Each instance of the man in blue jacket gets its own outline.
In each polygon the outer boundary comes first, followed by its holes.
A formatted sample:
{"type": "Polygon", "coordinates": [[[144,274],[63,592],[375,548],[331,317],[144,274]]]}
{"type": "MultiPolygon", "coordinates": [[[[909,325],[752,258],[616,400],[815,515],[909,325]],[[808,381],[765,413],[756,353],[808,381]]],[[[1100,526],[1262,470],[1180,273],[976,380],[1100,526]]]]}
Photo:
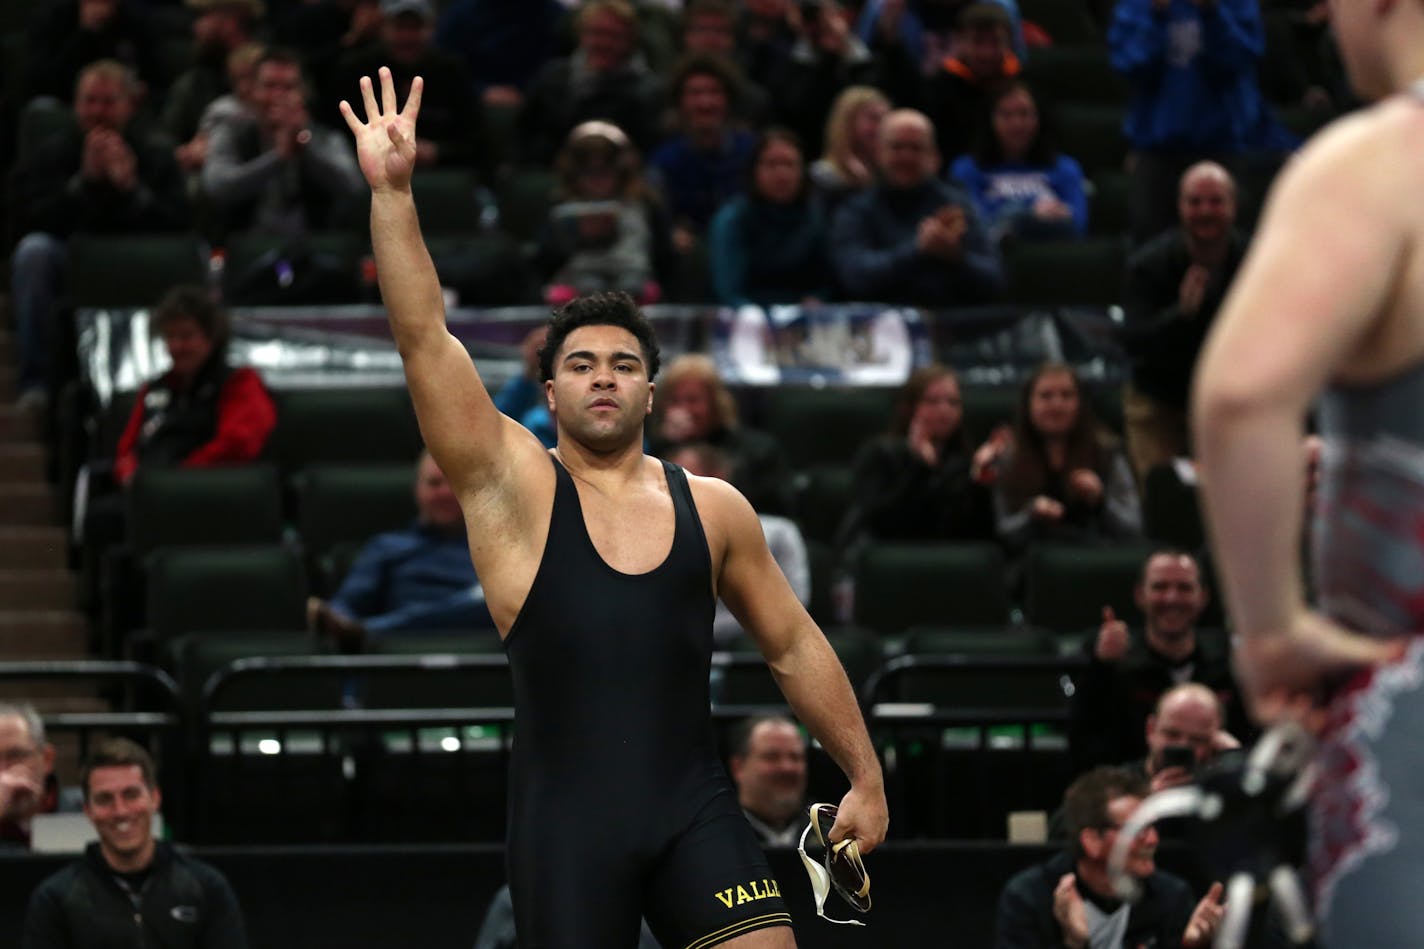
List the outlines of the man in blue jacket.
{"type": "Polygon", "coordinates": [[[366,544],[331,601],[312,600],[309,604],[309,621],[316,630],[331,635],[342,648],[358,648],[367,637],[407,631],[494,630],[467,546],[463,513],[446,477],[429,453],[423,452],[418,463],[415,490],[417,521],[406,529],[379,534],[366,544]]]}
{"type": "Polygon", "coordinates": [[[833,219],[831,244],[833,259],[845,295],[851,299],[929,307],[945,307],[980,304],[994,299],[1003,285],[999,258],[976,214],[966,192],[937,178],[940,161],[933,125],[924,114],[911,110],[897,110],[888,114],[881,124],[877,157],[880,182],[845,202],[833,219]]]}
{"type": "Polygon", "coordinates": [[[1279,156],[1296,146],[1294,138],[1276,122],[1264,102],[1257,79],[1257,62],[1263,53],[1265,40],[1258,0],[1122,0],[1115,6],[1108,36],[1112,66],[1128,79],[1134,90],[1123,129],[1135,155],[1132,207],[1134,243],[1141,243],[1175,224],[1175,192],[1178,179],[1190,164],[1206,159],[1220,161],[1238,176],[1254,161],[1269,168],[1271,155],[1279,156]]]}

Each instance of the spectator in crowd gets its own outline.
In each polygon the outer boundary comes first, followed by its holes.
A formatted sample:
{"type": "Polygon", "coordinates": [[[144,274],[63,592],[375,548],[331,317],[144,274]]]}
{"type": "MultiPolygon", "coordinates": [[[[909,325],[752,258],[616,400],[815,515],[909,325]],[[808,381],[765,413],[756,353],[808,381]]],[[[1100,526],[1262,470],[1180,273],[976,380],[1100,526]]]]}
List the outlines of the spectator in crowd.
{"type": "Polygon", "coordinates": [[[827,227],[822,210],[810,197],[803,155],[795,134],[783,129],[769,129],[759,137],[752,153],[747,191],[725,204],[713,219],[708,239],[713,288],[718,302],[729,306],[785,304],[827,299],[832,283],[827,242],[827,227]]]}
{"type": "Polygon", "coordinates": [[[993,239],[1048,240],[1080,236],[1086,232],[1088,209],[1083,170],[1074,159],[1059,152],[1044,131],[1034,94],[1025,82],[1008,79],[991,95],[988,120],[969,153],[951,162],[949,175],[968,190],[978,213],[993,239]]]}
{"type": "Polygon", "coordinates": [[[1163,693],[1146,725],[1147,756],[1140,765],[1151,783],[1151,790],[1155,792],[1192,783],[1197,770],[1209,764],[1224,752],[1240,749],[1240,742],[1224,728],[1225,712],[1219,697],[1205,686],[1194,682],[1187,682],[1175,686],[1163,693]]]}
{"type": "Polygon", "coordinates": [[[94,464],[89,481],[90,494],[74,516],[83,525],[81,553],[86,596],[92,603],[104,552],[125,539],[127,528],[127,501],[115,488],[127,489],[140,468],[201,468],[248,463],[258,459],[276,423],[276,408],[256,370],[228,365],[229,320],[202,286],[178,286],[167,292],[150,317],[150,331],[162,338],[171,368],[140,386],[110,466],[94,464]]]}
{"type": "Polygon", "coordinates": [[[244,949],[247,945],[243,915],[231,887],[219,871],[154,837],[153,820],[162,802],[154,761],[143,748],[124,738],[109,738],[99,741],[80,770],[85,812],[99,837],[78,860],[43,881],[31,895],[20,942],[23,949],[71,949],[132,944],[199,947],[203,949],[244,949]]]}
{"type": "Polygon", "coordinates": [[[732,107],[739,81],[731,67],[721,59],[703,56],[681,61],[670,84],[671,96],[676,105],[679,133],[658,147],[648,160],[652,177],[666,199],[675,222],[674,243],[683,253],[702,237],[718,208],[740,191],[756,140],[754,134],[733,124],[732,107]]]}
{"type": "Polygon", "coordinates": [[[29,96],[50,96],[68,103],[78,91],[78,81],[86,66],[102,61],[113,61],[123,64],[151,95],[166,88],[167,81],[156,46],[154,32],[149,28],[143,5],[132,0],[54,0],[35,7],[27,46],[29,69],[29,96]]]}
{"type": "Polygon", "coordinates": [[[1130,769],[1099,767],[1076,779],[1064,794],[1064,815],[1069,849],[1017,874],[1005,886],[997,906],[995,949],[1048,949],[1155,945],[1199,949],[1209,947],[1223,915],[1221,883],[1214,883],[1205,897],[1193,907],[1192,895],[1185,881],[1156,867],[1157,831],[1150,826],[1130,843],[1125,867],[1141,888],[1141,896],[1131,904],[1120,900],[1108,877],[1108,859],[1121,830],[1150,791],[1146,779],[1130,769]]]}
{"type": "Polygon", "coordinates": [[[577,9],[578,47],[570,57],[547,62],[529,86],[519,120],[520,161],[531,166],[550,163],[573,127],[596,118],[618,126],[645,155],[657,137],[657,120],[663,97],[663,87],[636,49],[638,22],[636,10],[627,0],[591,0],[577,9]]]}
{"type": "Polygon", "coordinates": [[[363,547],[335,595],[328,602],[313,598],[308,605],[309,623],[317,632],[333,637],[339,647],[354,652],[370,638],[415,631],[460,630],[493,632],[494,625],[485,602],[483,590],[471,562],[460,503],[441,469],[428,452],[422,452],[417,464],[414,490],[417,512],[416,522],[406,529],[379,534],[363,547]]]}
{"type": "Polygon", "coordinates": [[[211,100],[202,111],[195,134],[175,147],[175,158],[182,169],[188,173],[191,194],[201,196],[201,170],[206,161],[212,131],[220,125],[255,121],[257,115],[256,90],[256,69],[267,48],[257,43],[249,43],[238,47],[228,54],[225,65],[228,91],[211,100]]]}
{"type": "Polygon", "coordinates": [[[1252,154],[1282,153],[1295,145],[1293,138],[1274,121],[1258,87],[1257,66],[1265,42],[1258,0],[1221,0],[1205,3],[1188,0],[1123,0],[1115,5],[1108,37],[1113,67],[1126,76],[1133,90],[1124,129],[1134,154],[1131,202],[1133,242],[1141,244],[1173,225],[1178,182],[1184,170],[1202,159],[1213,159],[1242,172],[1252,154]]]}
{"type": "Polygon", "coordinates": [[[745,0],[738,30],[737,45],[746,75],[763,88],[773,89],[788,64],[791,50],[798,36],[791,24],[791,0],[745,0]]]}
{"type": "Polygon", "coordinates": [[[880,127],[877,160],[880,183],[843,202],[832,221],[831,254],[845,294],[853,299],[931,307],[970,305],[991,301],[1003,285],[999,259],[964,190],[938,179],[939,160],[932,123],[921,113],[900,109],[886,116],[880,127]]]}
{"type": "Polygon", "coordinates": [[[186,0],[187,5],[197,12],[193,24],[193,65],[177,77],[165,98],[161,118],[162,128],[169,137],[179,143],[174,156],[184,173],[201,170],[206,154],[207,137],[199,133],[201,120],[209,103],[233,90],[228,59],[238,49],[252,44],[254,27],[263,14],[265,5],[261,0],[186,0]]]}
{"type": "Polygon", "coordinates": [[[363,193],[363,181],[349,140],[331,128],[312,120],[306,105],[307,87],[300,58],[288,50],[270,49],[258,63],[255,82],[256,119],[237,118],[213,128],[202,174],[203,191],[219,218],[222,233],[251,231],[296,238],[313,231],[332,229],[351,220],[363,193]]]}
{"type": "Polygon", "coordinates": [[[0,851],[29,848],[31,836],[31,821],[38,815],[62,812],[78,812],[81,808],[81,792],[76,788],[62,788],[54,774],[55,748],[46,739],[43,721],[33,706],[27,703],[0,702],[0,851]]]}
{"type": "Polygon", "coordinates": [[[150,138],[134,118],[141,90],[130,68],[109,59],[87,65],[80,74],[75,93],[75,126],[56,133],[16,167],[10,182],[11,219],[16,233],[22,236],[11,260],[12,301],[20,361],[19,382],[23,404],[39,406],[47,399],[55,304],[66,288],[65,270],[68,258],[65,240],[75,234],[117,234],[184,229],[189,216],[182,178],[167,144],[150,138]]]}
{"type": "Polygon", "coordinates": [[[555,448],[556,434],[551,414],[548,409],[544,386],[541,378],[539,354],[547,337],[548,325],[541,324],[528,332],[521,343],[522,372],[509,379],[496,395],[494,404],[500,412],[518,421],[535,434],[547,448],[555,448]]]}
{"type": "MultiPolygon", "coordinates": [[[[449,167],[477,167],[488,179],[495,169],[488,163],[493,153],[485,130],[482,106],[464,64],[458,57],[433,46],[435,10],[431,0],[381,0],[382,21],[379,42],[350,51],[340,58],[324,84],[325,114],[336,114],[339,101],[352,98],[362,76],[376,77],[381,66],[390,67],[398,98],[406,101],[413,78],[422,76],[426,92],[422,95],[416,158],[416,168],[449,167]]],[[[359,96],[355,96],[358,115],[364,119],[359,96]]]]}
{"type": "Polygon", "coordinates": [[[1139,481],[1154,467],[1190,454],[1187,411],[1190,386],[1200,349],[1244,256],[1246,241],[1235,228],[1237,187],[1229,171],[1215,162],[1202,162],[1189,167],[1179,184],[1178,209],[1180,222],[1137,250],[1128,261],[1123,301],[1124,317],[1121,340],[1132,362],[1130,379],[1124,388],[1123,403],[1128,452],[1139,481]]]}
{"type": "Polygon", "coordinates": [[[561,305],[579,295],[607,290],[623,290],[642,303],[655,303],[662,297],[662,285],[673,273],[672,226],[659,198],[644,182],[639,154],[622,130],[604,121],[586,121],[572,130],[555,163],[557,181],[555,197],[539,239],[536,265],[546,283],[544,297],[552,305],[561,305]]]}
{"type": "MultiPolygon", "coordinates": [[[[798,525],[788,517],[757,513],[769,548],[792,590],[804,606],[809,603],[811,591],[810,566],[805,542],[798,525]]],[[[669,455],[668,460],[695,476],[714,478],[730,482],[730,471],[725,454],[707,444],[694,442],[681,445],[669,455]]],[[[713,636],[718,648],[723,647],[742,636],[744,631],[725,603],[719,599],[713,624],[713,636]]]]}
{"type": "Polygon", "coordinates": [[[977,131],[987,125],[992,101],[1000,84],[1021,74],[1022,66],[1012,48],[1011,36],[1012,22],[1004,7],[992,2],[966,4],[960,11],[952,38],[950,55],[946,57],[926,85],[926,110],[935,123],[938,147],[945,161],[951,161],[968,150],[977,131]]]}
{"type": "Polygon", "coordinates": [[[837,0],[817,0],[798,4],[790,8],[790,20],[798,35],[774,85],[779,121],[797,133],[810,153],[818,153],[823,146],[824,123],[836,96],[844,89],[856,85],[873,85],[877,77],[876,63],[867,47],[850,29],[849,14],[837,0]]]}
{"type": "Polygon", "coordinates": [[[555,29],[564,13],[564,6],[556,0],[453,0],[443,6],[436,33],[436,45],[460,58],[473,80],[475,92],[487,106],[513,108],[522,104],[525,91],[554,49],[555,29]]]}
{"type": "Polygon", "coordinates": [[[718,374],[714,360],[703,354],[685,354],[670,361],[660,374],[649,439],[651,453],[667,459],[677,447],[697,441],[709,444],[725,454],[731,470],[731,480],[758,513],[786,515],[790,510],[791,473],[779,443],[768,434],[741,425],[734,397],[718,374]]]}
{"type": "Polygon", "coordinates": [[[889,433],[871,440],[858,452],[855,462],[855,500],[840,531],[843,547],[853,548],[862,537],[883,541],[944,541],[989,540],[994,538],[993,502],[989,488],[974,478],[972,471],[973,450],[966,427],[958,377],[947,366],[933,365],[914,370],[901,390],[889,433]]]}
{"type": "MultiPolygon", "coordinates": [[[[862,7],[857,26],[858,35],[871,49],[881,67],[881,85],[894,100],[904,106],[922,107],[923,83],[938,71],[943,61],[952,54],[955,28],[959,15],[967,4],[966,0],[870,0],[862,7]]],[[[1012,25],[1013,48],[1020,57],[1025,52],[1018,6],[1013,0],[987,0],[1003,8],[1012,25]]]]}
{"type": "Polygon", "coordinates": [[[1224,642],[1198,635],[1198,624],[1209,597],[1197,559],[1187,552],[1163,548],[1146,557],[1133,596],[1144,617],[1143,629],[1136,635],[1106,605],[1097,635],[1084,646],[1088,664],[1076,679],[1069,726],[1070,749],[1076,770],[1142,758],[1148,750],[1145,736],[1154,707],[1173,685],[1189,682],[1204,685],[1231,714],[1229,722],[1233,731],[1245,728],[1224,642]]]}
{"type": "Polygon", "coordinates": [[[879,90],[869,86],[853,86],[842,90],[831,107],[826,123],[822,156],[811,165],[810,175],[818,201],[828,216],[832,216],[844,199],[875,184],[878,139],[881,122],[889,111],[889,102],[879,90]]]}
{"type": "Polygon", "coordinates": [[[1064,363],[1049,362],[1039,366],[1023,387],[1011,440],[993,443],[975,459],[980,469],[996,464],[994,475],[997,527],[1000,539],[1017,552],[1039,541],[1094,544],[1133,539],[1141,535],[1141,510],[1133,477],[1115,438],[1098,424],[1074,370],[1064,363]]]}
{"type": "Polygon", "coordinates": [[[691,0],[684,10],[682,17],[682,52],[689,57],[710,57],[717,58],[730,65],[739,76],[738,88],[733,107],[737,119],[751,127],[758,127],[764,123],[771,109],[770,98],[766,90],[742,73],[742,62],[739,58],[736,42],[736,12],[729,0],[691,0]]]}
{"type": "Polygon", "coordinates": [[[777,715],[749,717],[736,725],[731,736],[729,767],[743,812],[763,846],[796,846],[807,821],[807,742],[799,727],[788,718],[777,715]]]}

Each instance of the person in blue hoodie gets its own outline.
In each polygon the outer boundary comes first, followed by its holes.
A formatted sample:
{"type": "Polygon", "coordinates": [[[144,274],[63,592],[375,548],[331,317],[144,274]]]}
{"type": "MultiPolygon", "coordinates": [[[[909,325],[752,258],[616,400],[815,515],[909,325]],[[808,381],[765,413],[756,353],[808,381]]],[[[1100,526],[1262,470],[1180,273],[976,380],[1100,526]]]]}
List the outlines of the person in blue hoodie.
{"type": "Polygon", "coordinates": [[[826,223],[818,203],[809,200],[804,158],[797,136],[789,130],[772,128],[761,135],[752,153],[748,190],[723,206],[712,219],[709,236],[709,260],[714,291],[718,302],[730,306],[798,303],[810,299],[827,299],[831,282],[826,223]]]}
{"type": "Polygon", "coordinates": [[[1250,164],[1259,157],[1289,152],[1297,142],[1272,116],[1258,86],[1257,65],[1266,44],[1258,0],[1119,0],[1114,9],[1108,36],[1112,66],[1129,80],[1133,91],[1123,129],[1134,153],[1131,235],[1139,244],[1175,224],[1175,187],[1186,167],[1206,158],[1222,163],[1242,181],[1250,164]]]}
{"type": "Polygon", "coordinates": [[[1027,240],[1061,239],[1080,236],[1086,231],[1088,210],[1083,171],[1077,161],[1056,151],[1044,131],[1034,95],[1026,83],[1013,79],[996,91],[991,99],[989,119],[971,152],[951,162],[949,176],[965,186],[992,237],[998,240],[1008,237],[1027,240]]]}
{"type": "Polygon", "coordinates": [[[844,202],[836,212],[831,231],[832,260],[844,294],[850,299],[929,307],[949,307],[990,303],[1003,288],[1001,262],[964,189],[939,179],[940,155],[935,143],[934,126],[924,114],[913,110],[896,110],[881,122],[877,160],[880,182],[844,202]]]}

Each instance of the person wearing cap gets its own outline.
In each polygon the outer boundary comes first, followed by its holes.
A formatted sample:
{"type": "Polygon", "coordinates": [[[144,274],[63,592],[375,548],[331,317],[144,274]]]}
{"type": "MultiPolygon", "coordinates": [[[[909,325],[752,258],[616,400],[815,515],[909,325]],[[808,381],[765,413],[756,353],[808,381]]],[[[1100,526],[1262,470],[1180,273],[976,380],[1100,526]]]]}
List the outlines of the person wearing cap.
{"type": "Polygon", "coordinates": [[[431,0],[380,0],[382,19],[378,42],[350,50],[340,57],[321,83],[326,114],[335,114],[337,103],[355,87],[362,75],[374,75],[381,66],[389,66],[398,95],[404,100],[415,76],[423,77],[427,91],[422,103],[420,137],[417,141],[417,168],[448,167],[474,167],[487,177],[495,170],[487,164],[492,157],[492,149],[488,147],[482,106],[462,59],[433,45],[435,10],[431,0]]]}
{"type": "Polygon", "coordinates": [[[998,83],[1022,74],[1022,66],[1012,47],[1012,22],[1005,8],[995,3],[971,3],[960,10],[951,39],[950,52],[927,82],[925,99],[927,112],[936,124],[938,146],[944,161],[948,163],[968,151],[973,135],[988,124],[992,98],[998,83]]]}
{"type": "Polygon", "coordinates": [[[232,52],[252,42],[256,25],[265,13],[264,0],[186,0],[186,5],[195,12],[192,28],[194,41],[192,65],[176,79],[166,98],[160,121],[163,129],[174,141],[181,143],[175,150],[175,157],[184,172],[195,172],[201,168],[207,149],[207,136],[200,133],[200,122],[205,109],[212,101],[232,91],[229,80],[228,59],[232,52]]]}

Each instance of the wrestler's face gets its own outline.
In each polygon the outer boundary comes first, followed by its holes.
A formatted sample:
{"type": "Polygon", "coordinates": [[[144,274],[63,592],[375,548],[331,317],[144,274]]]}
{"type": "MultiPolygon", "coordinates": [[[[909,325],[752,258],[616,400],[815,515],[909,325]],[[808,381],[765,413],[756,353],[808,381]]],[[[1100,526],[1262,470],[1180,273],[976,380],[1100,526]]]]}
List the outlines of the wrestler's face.
{"type": "Polygon", "coordinates": [[[576,328],[564,340],[554,359],[553,377],[546,385],[549,407],[562,433],[566,432],[582,445],[596,451],[613,451],[625,448],[630,440],[641,438],[643,421],[651,409],[654,386],[648,379],[646,363],[638,340],[630,331],[613,325],[595,325],[576,328]]]}
{"type": "Polygon", "coordinates": [[[1207,595],[1201,581],[1199,569],[1193,558],[1184,554],[1163,554],[1155,554],[1145,566],[1141,582],[1136,591],[1137,604],[1144,613],[1148,638],[1178,641],[1193,634],[1197,622],[1206,605],[1207,595]]]}
{"type": "Polygon", "coordinates": [[[94,826],[104,853],[112,866],[142,868],[153,847],[152,820],[161,803],[159,789],[146,785],[141,767],[134,765],[116,765],[95,768],[88,776],[84,813],[94,826]]]}
{"type": "Polygon", "coordinates": [[[785,822],[801,808],[807,790],[805,742],[798,730],[788,722],[764,721],[757,725],[750,736],[746,755],[732,761],[732,775],[738,790],[740,803],[748,810],[772,822],[785,822]]]}

